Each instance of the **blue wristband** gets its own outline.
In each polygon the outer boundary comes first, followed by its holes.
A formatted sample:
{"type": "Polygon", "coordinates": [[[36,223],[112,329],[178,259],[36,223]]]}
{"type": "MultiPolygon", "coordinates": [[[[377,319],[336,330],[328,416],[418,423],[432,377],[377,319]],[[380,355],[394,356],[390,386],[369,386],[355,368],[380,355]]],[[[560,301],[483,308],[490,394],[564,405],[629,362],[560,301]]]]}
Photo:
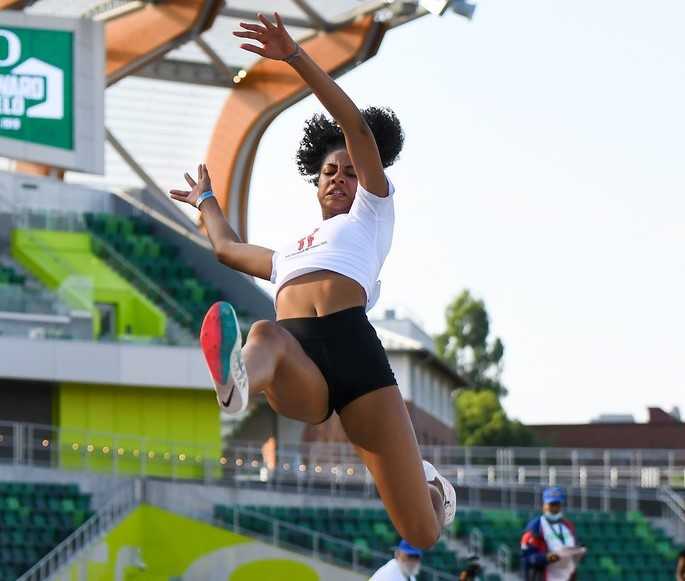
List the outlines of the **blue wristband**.
{"type": "Polygon", "coordinates": [[[203,193],[199,196],[197,200],[195,206],[199,209],[202,202],[211,197],[214,197],[214,193],[210,190],[203,193]]]}

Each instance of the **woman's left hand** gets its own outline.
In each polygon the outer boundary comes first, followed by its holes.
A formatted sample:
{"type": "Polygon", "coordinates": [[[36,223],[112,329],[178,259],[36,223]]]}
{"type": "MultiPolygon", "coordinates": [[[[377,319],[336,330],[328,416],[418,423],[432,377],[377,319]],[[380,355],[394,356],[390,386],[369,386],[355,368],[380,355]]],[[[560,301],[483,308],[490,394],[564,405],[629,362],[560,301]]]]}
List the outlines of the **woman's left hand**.
{"type": "Polygon", "coordinates": [[[238,37],[252,39],[260,42],[263,46],[261,47],[246,43],[240,45],[242,49],[255,53],[265,58],[277,60],[283,60],[295,53],[298,48],[297,44],[291,37],[285,28],[279,13],[274,13],[276,25],[272,24],[263,14],[256,15],[263,25],[253,24],[241,22],[239,25],[247,31],[236,31],[232,33],[238,37]]]}

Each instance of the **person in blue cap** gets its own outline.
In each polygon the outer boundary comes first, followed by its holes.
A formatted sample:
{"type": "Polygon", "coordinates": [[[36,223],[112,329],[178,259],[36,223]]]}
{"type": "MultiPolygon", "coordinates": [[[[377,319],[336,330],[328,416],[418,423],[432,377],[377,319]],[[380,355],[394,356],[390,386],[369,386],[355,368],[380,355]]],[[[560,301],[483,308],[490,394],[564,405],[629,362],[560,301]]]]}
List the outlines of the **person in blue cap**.
{"type": "Polygon", "coordinates": [[[416,581],[421,566],[422,550],[414,547],[402,539],[395,551],[394,558],[389,561],[379,569],[376,572],[370,579],[370,581],[416,581]]]}
{"type": "Polygon", "coordinates": [[[571,581],[575,579],[576,559],[569,556],[569,550],[577,547],[575,528],[571,521],[563,517],[563,506],[566,500],[566,496],[563,488],[556,486],[546,488],[543,492],[543,514],[535,518],[527,525],[521,540],[521,547],[523,571],[525,581],[571,581]]]}

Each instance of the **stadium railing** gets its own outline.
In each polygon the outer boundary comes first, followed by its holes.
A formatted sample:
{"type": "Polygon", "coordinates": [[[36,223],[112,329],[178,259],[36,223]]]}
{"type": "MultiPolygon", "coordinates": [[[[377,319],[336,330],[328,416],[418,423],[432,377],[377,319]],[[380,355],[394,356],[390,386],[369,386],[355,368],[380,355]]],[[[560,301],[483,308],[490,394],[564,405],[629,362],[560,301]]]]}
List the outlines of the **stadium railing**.
{"type": "MultiPolygon", "coordinates": [[[[262,443],[233,441],[226,444],[220,456],[198,447],[195,443],[154,440],[137,436],[68,429],[24,423],[0,422],[0,462],[67,469],[122,476],[159,477],[158,466],[167,466],[164,478],[181,481],[192,480],[208,483],[308,493],[343,494],[375,498],[376,493],[372,478],[350,445],[332,443],[280,444],[272,455],[262,450],[262,443]]],[[[457,486],[460,501],[473,505],[488,504],[511,508],[538,503],[540,491],[545,485],[558,484],[568,488],[570,508],[584,510],[637,510],[641,502],[666,504],[667,498],[656,494],[664,487],[683,489],[682,476],[685,472],[685,450],[658,451],[582,450],[585,464],[572,462],[578,451],[559,449],[514,449],[441,447],[423,446],[422,456],[437,465],[457,486]],[[528,461],[530,465],[512,465],[509,452],[516,453],[518,462],[528,461]],[[555,466],[542,464],[538,459],[555,457],[555,466]],[[525,479],[519,477],[524,469],[527,475],[525,479]]]]}
{"type": "MultiPolygon", "coordinates": [[[[231,530],[237,534],[246,534],[276,546],[336,565],[342,566],[364,574],[370,574],[374,569],[388,561],[388,555],[332,536],[265,515],[259,512],[237,506],[232,507],[233,518],[226,521],[215,517],[203,519],[214,525],[231,530]],[[271,532],[267,533],[255,532],[259,528],[271,532]],[[264,526],[254,526],[256,520],[264,526]],[[364,563],[374,562],[374,566],[369,566],[364,563]],[[248,520],[253,526],[244,526],[248,520]],[[297,543],[291,541],[295,538],[299,539],[297,543]],[[244,523],[241,527],[241,516],[244,523]],[[347,556],[347,559],[340,556],[347,556]]],[[[454,576],[423,566],[423,578],[427,581],[442,581],[452,580],[454,576]]]]}
{"type": "MultiPolygon", "coordinates": [[[[595,486],[616,489],[628,487],[656,489],[662,486],[682,488],[685,475],[685,450],[621,450],[541,448],[512,448],[440,446],[421,446],[422,457],[443,468],[444,474],[459,485],[473,483],[492,485],[531,485],[546,486],[556,484],[581,488],[595,486]],[[575,458],[579,452],[585,457],[582,463],[575,458]],[[545,459],[554,456],[554,464],[545,459]],[[516,464],[510,461],[516,453],[516,464]]],[[[262,442],[232,441],[221,457],[202,458],[224,466],[224,471],[236,470],[263,478],[265,468],[270,479],[275,473],[284,478],[301,473],[312,473],[312,478],[325,482],[345,480],[365,483],[363,466],[352,446],[346,443],[319,442],[278,445],[272,458],[262,452],[262,442]]],[[[11,457],[14,462],[30,462],[37,452],[36,461],[44,461],[47,451],[53,463],[59,460],[58,442],[69,442],[81,458],[80,468],[88,470],[88,460],[98,454],[98,450],[88,450],[88,443],[96,436],[109,439],[107,454],[115,459],[118,439],[129,443],[136,440],[138,464],[142,466],[136,475],[144,475],[145,451],[169,450],[168,462],[179,462],[178,455],[196,449],[198,445],[188,442],[146,439],[136,436],[59,428],[54,426],[15,422],[0,421],[0,458],[11,457]],[[14,448],[8,448],[9,441],[14,442],[14,448]]],[[[116,471],[117,467],[114,461],[110,471],[116,471]]],[[[128,449],[122,455],[131,453],[128,449]]]]}
{"type": "Polygon", "coordinates": [[[685,501],[682,496],[676,493],[673,489],[668,486],[662,486],[658,492],[658,497],[667,509],[665,512],[664,517],[670,521],[676,538],[685,540],[685,501]]]}
{"type": "Polygon", "coordinates": [[[58,573],[75,560],[82,551],[98,540],[115,526],[142,501],[142,490],[140,481],[130,480],[122,485],[120,489],[106,505],[69,536],[46,555],[25,573],[19,577],[16,581],[45,581],[56,577],[58,573]]]}

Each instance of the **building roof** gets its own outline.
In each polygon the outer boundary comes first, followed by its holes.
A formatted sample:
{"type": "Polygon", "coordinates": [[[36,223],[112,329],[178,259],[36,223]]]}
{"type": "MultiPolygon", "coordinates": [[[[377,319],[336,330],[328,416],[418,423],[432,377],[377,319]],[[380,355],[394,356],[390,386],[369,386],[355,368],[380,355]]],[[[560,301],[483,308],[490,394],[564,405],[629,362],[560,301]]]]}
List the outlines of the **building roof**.
{"type": "MultiPolygon", "coordinates": [[[[163,192],[177,186],[183,169],[205,158],[212,131],[229,94],[239,88],[241,82],[260,57],[240,48],[241,40],[232,36],[232,31],[239,30],[239,21],[254,20],[258,11],[268,15],[278,10],[294,39],[300,42],[321,32],[330,32],[343,28],[360,16],[370,14],[388,30],[429,13],[421,5],[402,2],[389,3],[385,0],[226,0],[212,19],[208,29],[179,37],[160,55],[110,86],[106,92],[106,127],[163,192]]],[[[151,0],[23,0],[14,5],[32,14],[88,18],[111,22],[143,12],[151,0]]],[[[111,145],[106,144],[106,175],[102,177],[68,171],[66,181],[84,183],[104,188],[142,188],[147,185],[111,145]]],[[[368,46],[366,57],[352,63],[352,68],[376,53],[378,46],[368,46]]]]}
{"type": "Polygon", "coordinates": [[[427,362],[437,367],[440,371],[449,376],[456,386],[461,387],[466,387],[467,383],[457,372],[433,352],[425,347],[420,341],[383,328],[377,325],[374,325],[378,336],[385,350],[389,353],[405,353],[414,354],[425,358],[427,362]]]}

